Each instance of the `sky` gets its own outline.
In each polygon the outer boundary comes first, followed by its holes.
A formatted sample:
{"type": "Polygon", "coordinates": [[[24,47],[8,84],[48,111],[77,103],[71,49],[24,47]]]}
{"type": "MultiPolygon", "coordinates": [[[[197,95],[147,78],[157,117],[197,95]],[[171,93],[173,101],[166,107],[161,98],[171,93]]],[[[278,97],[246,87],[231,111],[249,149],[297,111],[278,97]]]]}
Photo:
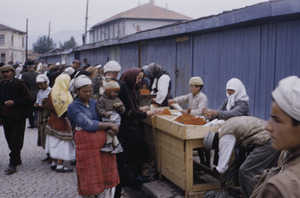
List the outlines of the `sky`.
{"type": "MultiPolygon", "coordinates": [[[[25,32],[26,30],[26,18],[28,21],[29,49],[32,43],[36,41],[39,36],[48,35],[49,27],[50,22],[50,36],[57,37],[54,42],[60,42],[59,36],[65,35],[65,40],[69,40],[70,36],[74,36],[77,42],[81,37],[85,30],[85,24],[87,0],[0,0],[0,6],[1,10],[0,15],[0,23],[25,32]]],[[[259,3],[269,1],[267,0],[155,0],[155,5],[168,9],[193,18],[195,19],[207,16],[218,14],[224,11],[228,11],[259,3]]],[[[138,6],[140,4],[148,3],[151,0],[89,0],[88,15],[88,29],[97,23],[117,14],[128,10],[138,6]]]]}

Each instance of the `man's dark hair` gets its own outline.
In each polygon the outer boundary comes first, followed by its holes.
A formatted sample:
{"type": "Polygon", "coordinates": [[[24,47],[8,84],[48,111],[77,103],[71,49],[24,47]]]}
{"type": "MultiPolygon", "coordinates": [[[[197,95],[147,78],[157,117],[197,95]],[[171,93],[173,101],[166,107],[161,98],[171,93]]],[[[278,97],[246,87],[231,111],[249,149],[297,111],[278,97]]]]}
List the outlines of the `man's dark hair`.
{"type": "Polygon", "coordinates": [[[296,126],[300,125],[300,121],[297,120],[291,117],[292,121],[292,125],[296,127],[296,126]]]}

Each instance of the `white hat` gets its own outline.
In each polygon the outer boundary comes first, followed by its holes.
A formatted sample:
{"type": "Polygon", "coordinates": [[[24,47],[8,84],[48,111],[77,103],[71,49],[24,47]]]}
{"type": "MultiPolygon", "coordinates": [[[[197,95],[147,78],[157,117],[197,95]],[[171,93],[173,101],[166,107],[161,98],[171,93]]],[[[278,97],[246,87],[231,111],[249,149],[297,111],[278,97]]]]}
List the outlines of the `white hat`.
{"type": "Polygon", "coordinates": [[[49,85],[49,81],[48,77],[44,74],[40,74],[38,75],[37,75],[36,79],[36,83],[40,83],[47,82],[48,86],[49,85]]]}
{"type": "Polygon", "coordinates": [[[119,63],[115,61],[112,60],[112,61],[107,62],[104,66],[104,73],[108,72],[112,72],[116,71],[114,72],[119,72],[121,71],[121,67],[119,63]]]}
{"type": "Polygon", "coordinates": [[[99,64],[94,67],[97,69],[98,69],[102,67],[102,66],[103,65],[99,64]]]}
{"type": "Polygon", "coordinates": [[[55,66],[56,64],[56,66],[60,66],[60,62],[56,62],[55,66]]]}
{"type": "Polygon", "coordinates": [[[75,89],[77,89],[87,85],[91,85],[92,83],[91,79],[85,75],[81,75],[77,77],[74,81],[74,85],[75,89]]]}
{"type": "Polygon", "coordinates": [[[76,70],[72,67],[69,67],[65,68],[65,69],[63,73],[65,73],[71,76],[75,71],[76,70]]]}
{"type": "Polygon", "coordinates": [[[276,89],[272,92],[272,96],[275,101],[280,108],[286,113],[290,116],[298,121],[300,121],[300,105],[299,101],[300,97],[300,78],[296,76],[290,76],[288,77],[283,79],[279,81],[279,84],[276,89]]]}

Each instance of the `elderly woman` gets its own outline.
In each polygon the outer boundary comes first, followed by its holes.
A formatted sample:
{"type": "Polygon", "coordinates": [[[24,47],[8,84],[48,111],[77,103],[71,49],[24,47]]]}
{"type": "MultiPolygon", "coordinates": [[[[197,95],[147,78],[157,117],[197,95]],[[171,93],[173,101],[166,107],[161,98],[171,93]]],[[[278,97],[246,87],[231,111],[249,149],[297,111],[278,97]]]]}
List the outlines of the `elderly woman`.
{"type": "Polygon", "coordinates": [[[73,141],[73,136],[71,131],[71,127],[67,118],[66,114],[68,106],[73,100],[71,95],[68,90],[69,88],[70,76],[67,74],[61,74],[56,78],[55,83],[48,97],[48,101],[51,113],[48,120],[47,124],[45,128],[46,138],[45,152],[50,153],[50,157],[54,159],[53,160],[51,165],[51,169],[63,173],[68,172],[72,172],[73,170],[69,168],[63,166],[63,160],[73,160],[75,157],[75,149],[73,141]]]}
{"type": "Polygon", "coordinates": [[[271,134],[272,147],[279,151],[283,151],[281,157],[278,162],[278,167],[267,171],[265,173],[261,179],[262,183],[258,185],[251,197],[278,198],[288,197],[289,198],[294,198],[299,197],[300,191],[300,147],[300,107],[299,103],[300,93],[300,78],[296,76],[290,76],[280,81],[278,86],[272,93],[273,100],[271,108],[270,120],[267,122],[266,128],[271,134]]]}
{"type": "Polygon", "coordinates": [[[86,197],[114,197],[115,187],[119,182],[119,178],[117,169],[116,156],[109,153],[100,152],[100,150],[105,144],[105,131],[111,135],[116,135],[119,130],[118,125],[108,122],[100,122],[100,116],[97,114],[96,107],[97,102],[91,99],[92,93],[92,82],[90,78],[84,75],[79,75],[74,81],[74,86],[77,92],[77,96],[73,103],[70,104],[68,108],[68,115],[72,123],[72,125],[75,129],[74,139],[76,143],[76,159],[77,161],[76,166],[78,182],[78,191],[81,196],[86,197]]]}
{"type": "Polygon", "coordinates": [[[171,84],[171,79],[169,75],[164,69],[162,66],[156,63],[152,63],[147,66],[142,68],[147,75],[147,77],[153,80],[151,89],[153,94],[157,94],[156,98],[154,98],[152,102],[159,105],[160,106],[168,106],[168,99],[172,99],[172,97],[170,93],[172,87],[171,84]]]}
{"type": "Polygon", "coordinates": [[[245,116],[249,115],[249,109],[248,104],[249,98],[246,91],[244,84],[238,79],[236,78],[231,78],[227,83],[226,87],[226,91],[227,99],[225,99],[220,107],[216,110],[208,109],[204,109],[202,112],[203,115],[209,119],[216,118],[224,120],[237,116],[245,116]]]}

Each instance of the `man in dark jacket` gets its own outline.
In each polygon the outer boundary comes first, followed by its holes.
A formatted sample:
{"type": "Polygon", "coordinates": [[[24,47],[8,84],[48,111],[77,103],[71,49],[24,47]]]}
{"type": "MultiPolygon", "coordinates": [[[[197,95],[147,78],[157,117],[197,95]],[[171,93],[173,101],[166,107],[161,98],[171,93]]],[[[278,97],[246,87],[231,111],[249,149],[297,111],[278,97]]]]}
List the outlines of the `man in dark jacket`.
{"type": "MultiPolygon", "coordinates": [[[[35,66],[34,65],[30,65],[26,68],[28,68],[28,71],[24,73],[23,73],[22,77],[22,81],[23,79],[29,87],[30,92],[33,99],[36,100],[37,94],[39,90],[36,82],[36,78],[38,74],[34,69],[35,66]]],[[[36,127],[37,117],[37,111],[33,109],[35,108],[32,106],[34,105],[33,103],[30,107],[29,116],[29,125],[31,125],[27,128],[34,128],[36,127]]]]}
{"type": "Polygon", "coordinates": [[[10,150],[10,162],[8,167],[5,171],[6,175],[12,174],[16,172],[16,166],[22,164],[21,157],[21,150],[23,146],[25,127],[26,117],[28,117],[28,110],[33,101],[28,87],[24,81],[14,78],[15,72],[14,66],[6,65],[2,67],[1,66],[0,70],[3,80],[0,84],[0,116],[2,120],[6,139],[10,150]]]}

